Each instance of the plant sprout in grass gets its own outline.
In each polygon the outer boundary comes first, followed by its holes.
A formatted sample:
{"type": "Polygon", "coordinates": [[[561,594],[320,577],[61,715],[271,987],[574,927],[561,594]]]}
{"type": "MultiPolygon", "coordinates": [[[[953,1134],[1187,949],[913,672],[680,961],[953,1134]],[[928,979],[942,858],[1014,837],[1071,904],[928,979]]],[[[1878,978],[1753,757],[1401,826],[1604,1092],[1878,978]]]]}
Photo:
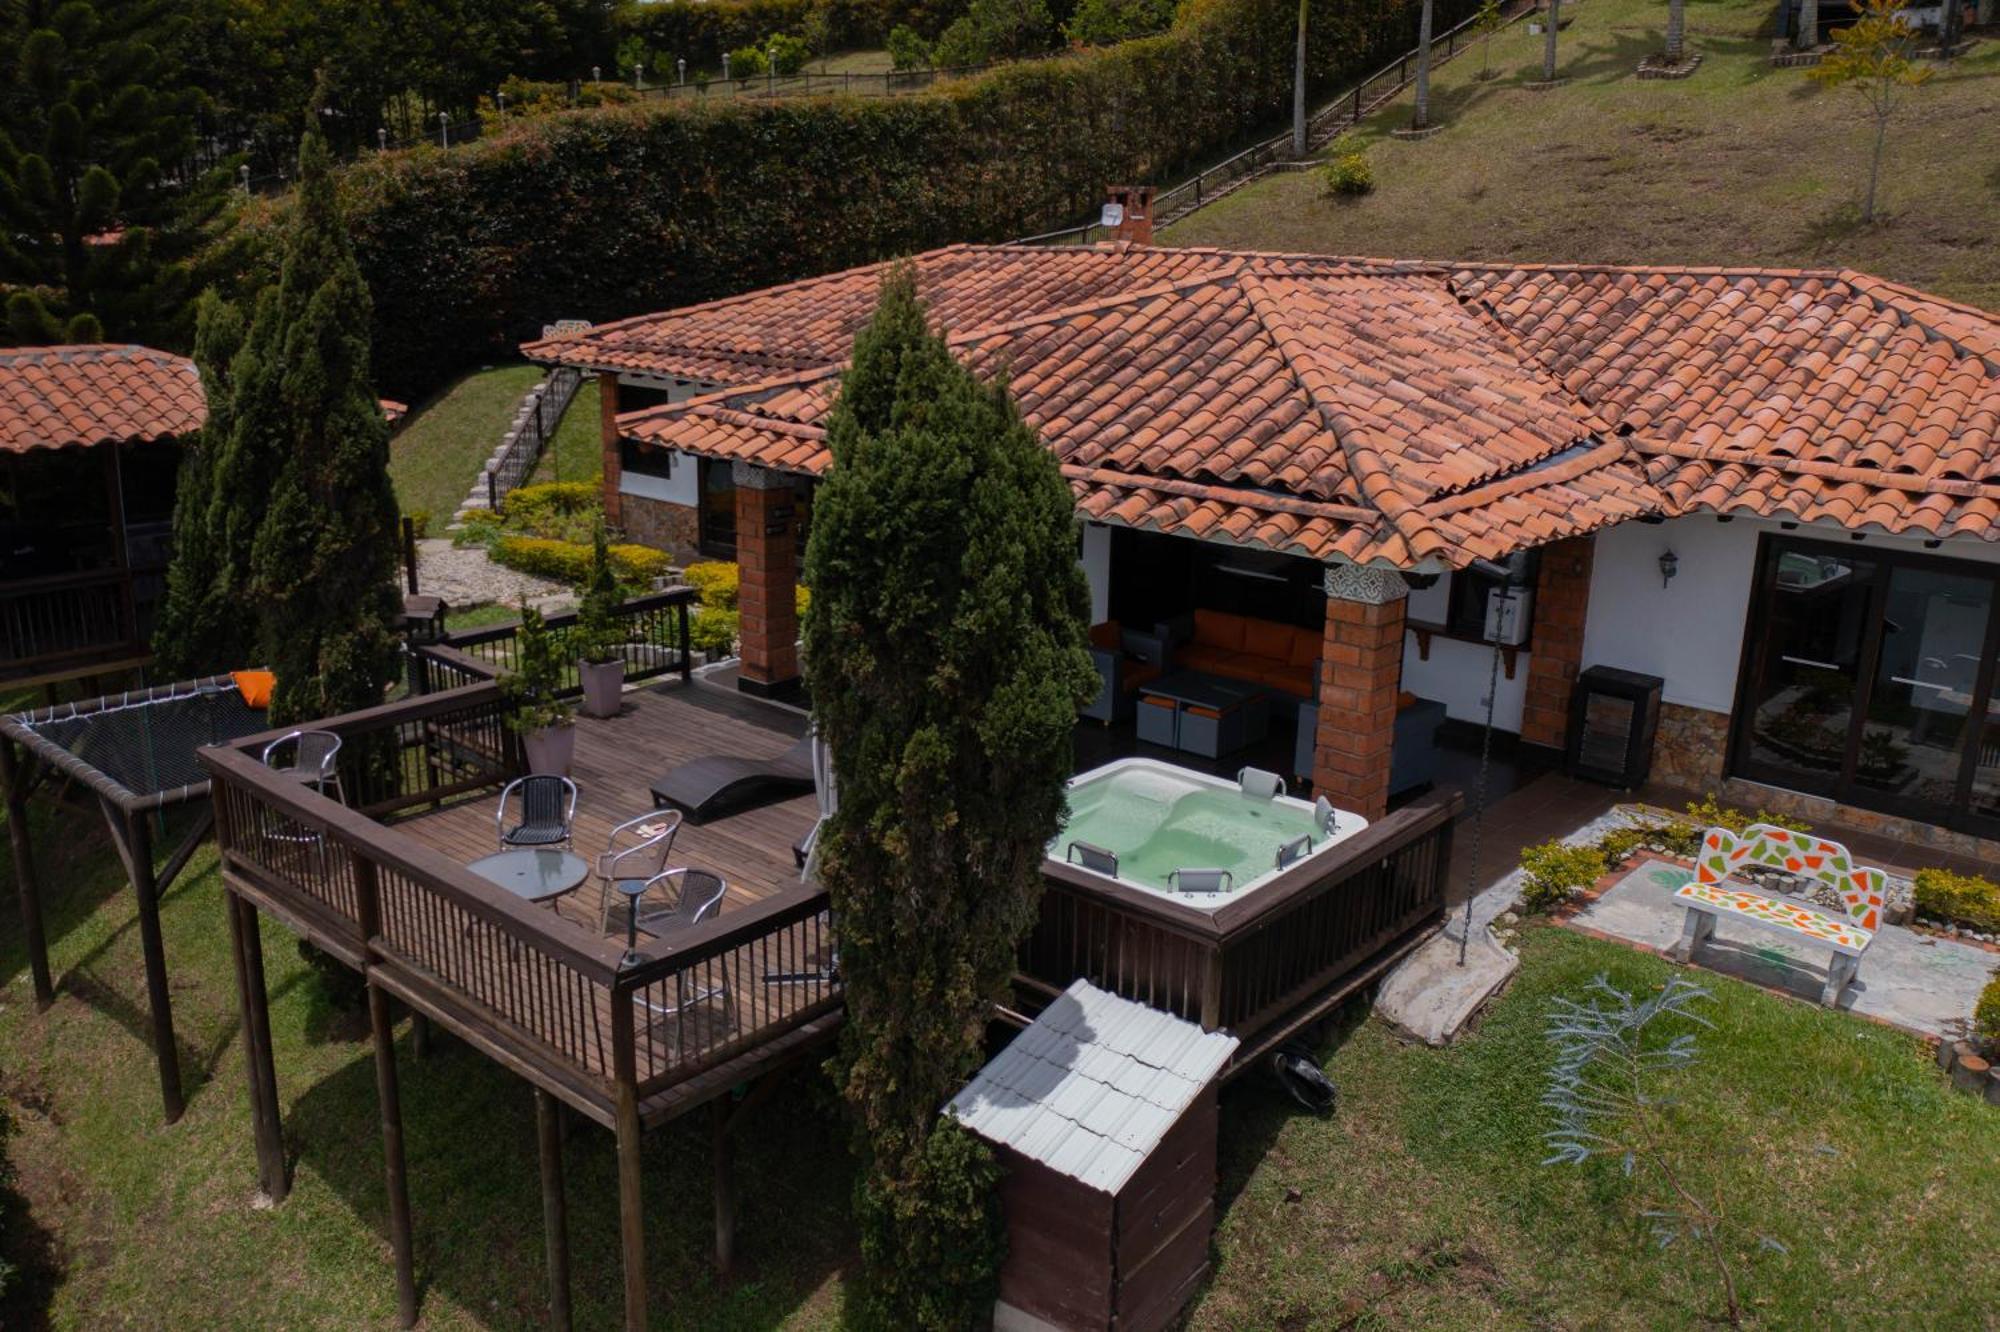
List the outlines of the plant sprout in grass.
{"type": "MultiPolygon", "coordinates": [[[[1714,1026],[1693,1007],[1712,998],[1709,989],[1678,975],[1669,978],[1659,991],[1640,1002],[1599,974],[1586,989],[1606,1001],[1579,1002],[1558,996],[1552,1002],[1546,1031],[1556,1054],[1541,1103],[1555,1114],[1556,1124],[1543,1135],[1552,1152],[1543,1165],[1584,1165],[1593,1158],[1616,1158],[1625,1177],[1648,1180],[1657,1200],[1642,1203],[1640,1214],[1661,1249],[1683,1238],[1699,1241],[1709,1253],[1722,1289],[1729,1323],[1741,1323],[1741,1305],[1722,1233],[1731,1226],[1720,1192],[1706,1199],[1690,1184],[1683,1155],[1708,1141],[1674,1123],[1677,1101],[1666,1084],[1698,1058],[1694,1032],[1667,1030],[1677,1023],[1714,1026]]],[[[1762,1246],[1785,1253],[1778,1241],[1760,1235],[1762,1246]]]]}

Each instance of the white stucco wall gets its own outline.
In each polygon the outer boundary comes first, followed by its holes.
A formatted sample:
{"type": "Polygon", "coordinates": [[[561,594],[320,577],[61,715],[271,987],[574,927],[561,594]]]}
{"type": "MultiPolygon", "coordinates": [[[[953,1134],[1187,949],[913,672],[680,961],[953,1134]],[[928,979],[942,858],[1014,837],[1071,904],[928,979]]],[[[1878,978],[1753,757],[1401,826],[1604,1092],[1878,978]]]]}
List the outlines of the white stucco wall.
{"type": "Polygon", "coordinates": [[[1111,527],[1096,523],[1086,523],[1083,527],[1080,558],[1090,589],[1091,623],[1096,624],[1108,620],[1111,538],[1111,527]]]}
{"type": "MultiPolygon", "coordinates": [[[[1421,659],[1415,633],[1405,634],[1401,688],[1407,692],[1446,703],[1448,717],[1478,723],[1485,722],[1487,685],[1491,672],[1491,647],[1432,635],[1428,660],[1421,659]]],[[[1498,729],[1518,732],[1523,711],[1530,653],[1520,652],[1512,680],[1505,675],[1504,662],[1494,703],[1494,722],[1498,729]]],[[[1445,573],[1432,588],[1411,590],[1404,611],[1409,619],[1441,623],[1446,618],[1451,575],[1445,573]]]]}
{"type": "Polygon", "coordinates": [[[621,470],[619,490],[623,494],[692,507],[699,503],[698,462],[695,456],[673,451],[672,476],[663,477],[621,470]]]}

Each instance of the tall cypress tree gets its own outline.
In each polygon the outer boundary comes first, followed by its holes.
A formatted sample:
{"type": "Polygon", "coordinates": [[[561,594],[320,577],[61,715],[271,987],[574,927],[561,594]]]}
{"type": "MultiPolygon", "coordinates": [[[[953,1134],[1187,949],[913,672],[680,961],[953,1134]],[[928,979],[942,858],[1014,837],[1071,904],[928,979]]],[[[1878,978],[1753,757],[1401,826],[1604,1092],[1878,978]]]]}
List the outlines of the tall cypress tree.
{"type": "Polygon", "coordinates": [[[370,296],[356,264],[335,193],[326,143],[314,124],[301,142],[299,181],[279,284],[261,300],[235,384],[231,477],[218,476],[218,487],[271,478],[268,487],[220,490],[216,501],[227,506],[221,530],[229,548],[237,548],[250,524],[240,520],[239,505],[264,508],[249,543],[247,590],[258,611],[260,656],[278,676],[271,707],[273,722],[326,716],[378,703],[396,674],[395,501],[388,473],[389,432],[372,385],[369,362],[370,296]]]}
{"type": "Polygon", "coordinates": [[[18,342],[95,341],[107,337],[174,343],[183,338],[194,262],[228,196],[228,169],[196,166],[197,116],[205,97],[190,81],[179,51],[189,30],[186,18],[158,0],[9,0],[0,6],[0,51],[8,52],[7,95],[0,99],[0,282],[14,288],[6,301],[7,332],[18,342]]]}
{"type": "Polygon", "coordinates": [[[167,591],[152,645],[159,667],[177,677],[201,676],[250,664],[253,635],[247,607],[231,605],[222,592],[227,585],[220,544],[213,535],[209,516],[216,501],[216,465],[232,434],[235,365],[244,345],[245,327],[240,310],[211,291],[204,292],[198,303],[195,354],[209,410],[204,428],[182,453],[174,514],[174,547],[167,578],[167,591]]]}
{"type": "Polygon", "coordinates": [[[1076,711],[1097,685],[1084,644],[1088,594],[1077,560],[1073,500],[1054,460],[1020,418],[1004,387],[979,383],[928,328],[906,266],[887,278],[878,314],[860,336],[828,432],[833,465],[816,499],[806,569],[814,594],[803,625],[806,666],[818,721],[835,757],[840,806],[821,836],[821,871],[838,927],[847,1010],[839,1066],[865,1168],[857,1196],[869,1301],[888,1326],[962,1327],[991,1295],[1000,1248],[992,1155],[968,1133],[939,1125],[939,1108],[977,1066],[991,1005],[1006,994],[1018,941],[1036,919],[1043,848],[1060,826],[1076,711]]]}

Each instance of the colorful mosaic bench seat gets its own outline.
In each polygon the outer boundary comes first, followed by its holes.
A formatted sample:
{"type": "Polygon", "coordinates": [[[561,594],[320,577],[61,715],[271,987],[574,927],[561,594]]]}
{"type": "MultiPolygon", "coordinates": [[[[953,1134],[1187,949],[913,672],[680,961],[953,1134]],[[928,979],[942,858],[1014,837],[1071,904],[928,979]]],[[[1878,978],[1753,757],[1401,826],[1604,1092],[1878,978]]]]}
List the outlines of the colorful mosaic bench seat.
{"type": "Polygon", "coordinates": [[[1683,935],[1675,955],[1684,962],[1710,937],[1720,914],[1824,943],[1833,950],[1821,1003],[1833,1007],[1858,971],[1859,961],[1880,928],[1886,896],[1885,874],[1879,869],[1855,865],[1845,846],[1812,835],[1756,823],[1739,835],[1724,828],[1711,828],[1705,835],[1694,880],[1679,889],[1674,897],[1688,906],[1683,935]],[[1847,910],[1844,917],[1789,900],[1767,896],[1731,882],[1730,875],[1754,866],[1814,878],[1838,891],[1847,910]]]}

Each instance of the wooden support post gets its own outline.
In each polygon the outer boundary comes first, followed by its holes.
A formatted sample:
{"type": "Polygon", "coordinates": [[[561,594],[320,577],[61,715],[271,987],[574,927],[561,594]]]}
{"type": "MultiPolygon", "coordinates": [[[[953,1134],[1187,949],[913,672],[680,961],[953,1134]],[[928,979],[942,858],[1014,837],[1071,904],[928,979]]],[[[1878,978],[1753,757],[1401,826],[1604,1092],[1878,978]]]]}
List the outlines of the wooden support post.
{"type": "Polygon", "coordinates": [[[432,1027],[429,1017],[424,1013],[412,1011],[412,1042],[413,1054],[419,1059],[427,1059],[432,1052],[432,1027]]]}
{"type": "Polygon", "coordinates": [[[414,1277],[410,1215],[390,996],[370,981],[367,988],[382,1127],[385,1170],[390,1216],[390,1231],[398,1293],[398,1325],[406,1329],[416,1325],[419,1304],[414,1277]]]}
{"type": "Polygon", "coordinates": [[[13,741],[0,737],[0,783],[4,783],[9,837],[12,851],[16,889],[37,1008],[44,1011],[53,1003],[53,985],[42,918],[39,886],[34,867],[28,820],[28,778],[26,766],[16,759],[13,741]]]}
{"type": "Polygon", "coordinates": [[[534,1089],[538,1135],[548,1271],[550,1322],[555,1332],[568,1332],[572,1323],[570,1296],[570,1266],[562,1134],[563,1107],[552,1095],[538,1087],[534,1089]]]}
{"type": "Polygon", "coordinates": [[[637,1099],[633,996],[630,990],[612,986],[612,1031],[616,1109],[615,1122],[621,1244],[624,1288],[624,1321],[627,1332],[645,1332],[648,1316],[647,1285],[644,1264],[644,1215],[641,1161],[642,1131],[637,1099]]]}
{"type": "Polygon", "coordinates": [[[256,908],[225,889],[225,908],[229,923],[238,987],[246,1070],[261,1191],[272,1204],[283,1201],[289,1189],[282,1140],[281,1119],[275,1097],[275,1080],[268,1042],[267,996],[262,971],[261,940],[253,947],[259,927],[256,908]]]}
{"type": "Polygon", "coordinates": [[[153,1040],[166,1124],[176,1123],[183,1113],[184,1105],[164,955],[150,833],[145,813],[126,811],[123,816],[126,851],[136,897],[149,1000],[153,1040]]]}
{"type": "Polygon", "coordinates": [[[732,1116],[728,1096],[723,1096],[712,1102],[712,1153],[714,1177],[715,1233],[715,1259],[718,1274],[728,1276],[734,1260],[734,1243],[738,1205],[733,1156],[733,1138],[730,1132],[732,1116]]]}

